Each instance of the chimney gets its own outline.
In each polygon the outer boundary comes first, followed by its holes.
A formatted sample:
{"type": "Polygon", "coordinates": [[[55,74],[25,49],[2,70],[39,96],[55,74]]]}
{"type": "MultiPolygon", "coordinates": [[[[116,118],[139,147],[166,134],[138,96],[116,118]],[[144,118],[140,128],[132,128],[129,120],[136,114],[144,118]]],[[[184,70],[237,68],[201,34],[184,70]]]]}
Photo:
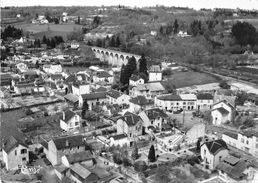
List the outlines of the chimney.
{"type": "Polygon", "coordinates": [[[65,144],[67,148],[69,146],[69,142],[67,138],[65,143],[67,144],[65,144]]]}

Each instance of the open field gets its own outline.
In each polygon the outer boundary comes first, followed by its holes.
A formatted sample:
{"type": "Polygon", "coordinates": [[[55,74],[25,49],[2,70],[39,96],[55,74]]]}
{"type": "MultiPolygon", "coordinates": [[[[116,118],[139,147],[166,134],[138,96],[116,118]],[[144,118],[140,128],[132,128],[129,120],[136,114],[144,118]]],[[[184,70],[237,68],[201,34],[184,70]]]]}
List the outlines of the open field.
{"type": "Polygon", "coordinates": [[[210,75],[205,73],[193,72],[189,71],[191,72],[175,72],[168,78],[167,79],[177,87],[175,88],[180,88],[195,85],[201,85],[211,83],[215,83],[220,81],[216,78],[210,75]]]}

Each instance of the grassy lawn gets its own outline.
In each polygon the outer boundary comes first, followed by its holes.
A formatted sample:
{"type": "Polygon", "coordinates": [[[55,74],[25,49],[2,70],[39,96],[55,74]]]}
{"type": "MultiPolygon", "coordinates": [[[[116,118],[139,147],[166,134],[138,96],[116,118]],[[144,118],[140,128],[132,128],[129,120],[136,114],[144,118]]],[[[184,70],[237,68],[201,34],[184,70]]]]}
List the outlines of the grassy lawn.
{"type": "Polygon", "coordinates": [[[167,78],[169,82],[170,82],[176,86],[176,88],[188,87],[189,86],[196,85],[200,85],[204,84],[220,82],[215,78],[210,75],[206,74],[207,73],[203,73],[188,71],[190,72],[174,72],[171,76],[167,78]]]}

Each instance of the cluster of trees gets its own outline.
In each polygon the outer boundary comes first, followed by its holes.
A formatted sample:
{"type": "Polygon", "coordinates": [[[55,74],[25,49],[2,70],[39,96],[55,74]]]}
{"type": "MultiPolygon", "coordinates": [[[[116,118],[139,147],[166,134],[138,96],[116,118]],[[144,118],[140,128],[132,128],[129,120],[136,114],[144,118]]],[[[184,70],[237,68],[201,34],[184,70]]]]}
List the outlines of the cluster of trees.
{"type": "Polygon", "coordinates": [[[161,26],[159,29],[159,35],[164,36],[170,36],[173,32],[173,34],[177,34],[179,31],[179,24],[177,19],[175,19],[174,23],[169,23],[165,26],[161,26]]]}
{"type": "Polygon", "coordinates": [[[55,36],[51,38],[48,38],[44,35],[42,39],[42,42],[40,43],[45,44],[49,47],[52,48],[54,48],[58,45],[64,42],[64,41],[62,36],[55,36]]]}
{"type": "Polygon", "coordinates": [[[255,46],[253,45],[258,45],[258,33],[255,28],[254,26],[247,22],[237,22],[237,23],[233,25],[231,30],[232,34],[239,45],[243,46],[248,45],[255,46]]]}
{"type": "Polygon", "coordinates": [[[5,40],[5,41],[9,38],[18,39],[22,37],[23,36],[23,32],[22,29],[15,28],[14,26],[9,25],[2,31],[1,32],[1,39],[5,40]]]}
{"type": "Polygon", "coordinates": [[[92,25],[94,29],[95,28],[102,24],[101,17],[97,16],[96,15],[93,19],[92,25]]]}
{"type": "MultiPolygon", "coordinates": [[[[108,35],[106,38],[102,39],[97,39],[95,44],[96,46],[105,48],[110,47],[120,47],[121,43],[119,35],[113,35],[110,39],[108,35]]],[[[91,44],[93,43],[88,43],[88,45],[91,44]]]]}
{"type": "Polygon", "coordinates": [[[146,80],[147,78],[147,61],[143,53],[141,57],[139,60],[139,70],[137,70],[137,64],[136,60],[134,56],[130,58],[129,59],[127,64],[126,65],[122,65],[120,77],[120,83],[124,86],[128,86],[130,77],[133,75],[131,74],[137,74],[142,77],[142,78],[146,80]]]}

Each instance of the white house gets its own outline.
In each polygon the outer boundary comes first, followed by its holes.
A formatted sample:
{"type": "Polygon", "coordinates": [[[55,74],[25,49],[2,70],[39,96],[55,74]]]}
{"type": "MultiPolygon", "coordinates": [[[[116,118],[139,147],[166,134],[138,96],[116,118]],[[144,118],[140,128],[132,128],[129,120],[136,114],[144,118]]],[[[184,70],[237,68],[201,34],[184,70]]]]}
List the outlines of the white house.
{"type": "Polygon", "coordinates": [[[78,42],[74,40],[71,42],[71,49],[78,49],[80,46],[79,42],[78,42]]]}
{"type": "Polygon", "coordinates": [[[153,108],[151,109],[145,110],[139,113],[139,115],[141,118],[143,122],[143,131],[149,127],[152,126],[155,128],[156,128],[161,131],[162,127],[162,124],[166,124],[168,120],[168,115],[162,110],[158,108],[153,108]]]}
{"type": "Polygon", "coordinates": [[[149,82],[156,81],[161,81],[162,79],[162,73],[161,69],[159,65],[155,65],[151,66],[151,67],[149,71],[149,82]]]}
{"type": "Polygon", "coordinates": [[[209,93],[198,93],[197,96],[197,110],[210,110],[212,108],[213,102],[213,96],[209,93]]]}
{"type": "Polygon", "coordinates": [[[180,94],[180,96],[182,100],[182,108],[185,110],[195,110],[196,108],[196,106],[197,98],[195,94],[180,94]]]}
{"type": "Polygon", "coordinates": [[[128,138],[126,134],[120,134],[112,136],[108,139],[110,139],[110,144],[108,145],[112,146],[115,145],[113,146],[118,146],[118,144],[121,148],[122,147],[125,145],[129,146],[130,144],[130,140],[129,142],[128,138]]]}
{"type": "Polygon", "coordinates": [[[256,131],[252,130],[248,130],[246,131],[242,131],[238,133],[228,132],[224,132],[222,135],[222,139],[229,145],[246,152],[251,154],[255,157],[258,157],[258,134],[256,131]]]}
{"type": "Polygon", "coordinates": [[[75,83],[72,85],[72,92],[74,95],[79,97],[80,96],[85,94],[89,94],[90,92],[90,84],[85,82],[83,82],[77,83],[79,82],[75,83]]]}
{"type": "Polygon", "coordinates": [[[29,150],[27,145],[19,140],[20,139],[17,139],[12,136],[4,142],[3,151],[3,161],[7,170],[16,170],[21,165],[26,165],[29,161],[29,150]]]}
{"type": "Polygon", "coordinates": [[[183,102],[182,98],[178,95],[174,94],[166,94],[168,95],[164,95],[156,97],[155,98],[154,103],[156,104],[154,105],[164,110],[169,111],[176,111],[182,109],[183,109],[183,102]]]}
{"type": "Polygon", "coordinates": [[[93,82],[95,83],[100,82],[104,82],[110,84],[112,84],[114,79],[113,76],[108,73],[108,72],[103,71],[101,72],[97,72],[97,74],[95,75],[93,75],[93,82]]]}
{"type": "Polygon", "coordinates": [[[213,105],[211,113],[213,120],[214,121],[212,121],[214,125],[220,125],[225,123],[230,122],[233,120],[234,116],[234,107],[230,104],[225,101],[221,101],[213,105]]]}
{"type": "Polygon", "coordinates": [[[127,104],[131,103],[128,101],[132,98],[130,96],[123,93],[119,91],[112,89],[111,90],[107,92],[107,100],[109,104],[119,104],[119,105],[123,104],[127,104]]]}
{"type": "Polygon", "coordinates": [[[60,120],[60,128],[65,131],[67,132],[74,131],[79,129],[81,125],[81,117],[76,113],[70,110],[66,110],[68,111],[63,112],[63,115],[61,119],[60,120]]]}
{"type": "Polygon", "coordinates": [[[151,98],[153,98],[158,95],[164,94],[166,91],[163,85],[159,82],[155,82],[151,83],[139,84],[134,87],[131,89],[130,94],[132,97],[143,96],[150,99],[151,98]]]}
{"type": "Polygon", "coordinates": [[[47,73],[48,74],[60,74],[62,71],[62,66],[60,65],[43,65],[43,71],[47,73]]]}
{"type": "Polygon", "coordinates": [[[219,163],[223,161],[224,158],[228,156],[229,151],[228,150],[227,144],[221,139],[217,139],[219,140],[210,141],[206,142],[201,145],[201,157],[203,161],[203,162],[208,168],[212,170],[216,168],[219,163]]]}
{"type": "Polygon", "coordinates": [[[136,75],[132,75],[129,80],[129,85],[132,86],[136,86],[140,84],[144,84],[145,83],[143,78],[140,78],[140,77],[136,75]]]}
{"type": "Polygon", "coordinates": [[[98,105],[102,105],[106,104],[107,100],[106,92],[95,92],[97,93],[92,93],[80,95],[79,98],[79,107],[82,107],[83,106],[83,102],[87,102],[89,109],[90,110],[92,110],[92,107],[98,105]]]}

